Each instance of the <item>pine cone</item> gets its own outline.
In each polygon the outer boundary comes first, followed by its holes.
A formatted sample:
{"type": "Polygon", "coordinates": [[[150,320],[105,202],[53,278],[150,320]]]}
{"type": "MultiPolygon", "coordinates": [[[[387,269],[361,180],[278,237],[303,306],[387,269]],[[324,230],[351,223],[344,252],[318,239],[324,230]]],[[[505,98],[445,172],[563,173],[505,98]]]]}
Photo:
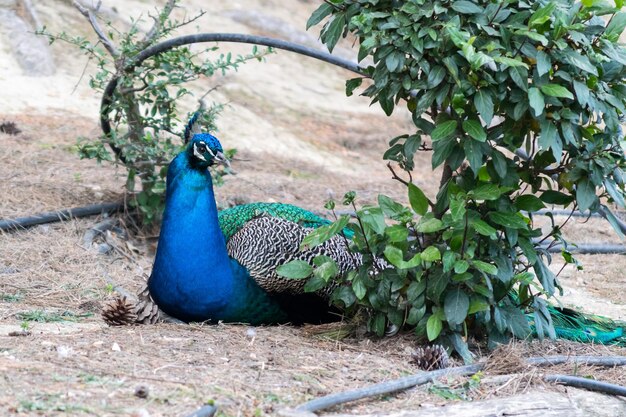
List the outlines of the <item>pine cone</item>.
{"type": "Polygon", "coordinates": [[[431,345],[427,346],[419,346],[412,356],[412,362],[416,364],[421,370],[429,371],[446,368],[449,364],[449,357],[445,348],[440,345],[431,345]]]}
{"type": "Polygon", "coordinates": [[[106,305],[105,306],[102,311],[102,316],[104,320],[108,325],[113,326],[129,325],[134,324],[137,320],[137,315],[133,303],[127,300],[125,296],[114,300],[106,305]]]}
{"type": "Polygon", "coordinates": [[[154,324],[161,321],[160,312],[158,307],[152,298],[146,285],[143,289],[138,295],[138,301],[135,307],[135,310],[137,315],[136,322],[143,324],[154,324]]]}

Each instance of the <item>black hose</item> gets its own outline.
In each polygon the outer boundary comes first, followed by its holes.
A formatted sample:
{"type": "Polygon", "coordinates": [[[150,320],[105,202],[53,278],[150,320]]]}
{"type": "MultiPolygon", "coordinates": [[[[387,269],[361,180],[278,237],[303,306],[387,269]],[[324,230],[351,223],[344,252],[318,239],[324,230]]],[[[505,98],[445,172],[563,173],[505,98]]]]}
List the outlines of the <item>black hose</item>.
{"type": "Polygon", "coordinates": [[[77,218],[121,211],[124,207],[124,203],[120,202],[109,202],[81,207],[42,213],[31,216],[12,219],[4,219],[0,220],[0,231],[18,230],[37,225],[55,222],[77,218]]]}
{"type": "MultiPolygon", "coordinates": [[[[355,63],[312,48],[286,41],[267,37],[232,33],[202,33],[198,34],[188,35],[173,38],[156,44],[142,51],[129,62],[125,69],[127,71],[140,64],[145,60],[153,56],[173,48],[194,43],[211,42],[225,42],[244,43],[267,46],[296,53],[327,62],[351,71],[363,76],[367,76],[359,65],[355,63]]],[[[119,75],[111,79],[105,88],[101,102],[100,115],[101,128],[105,136],[110,137],[112,129],[109,118],[110,106],[113,100],[113,95],[119,79],[119,75]]],[[[125,163],[125,159],[120,148],[109,141],[109,145],[116,155],[118,159],[125,163]]]]}
{"type": "MultiPolygon", "coordinates": [[[[414,375],[377,384],[367,387],[329,395],[312,400],[297,406],[295,410],[313,412],[349,402],[373,396],[392,393],[428,383],[439,377],[453,375],[472,375],[484,368],[485,363],[476,364],[444,369],[428,372],[424,372],[414,375]]],[[[609,357],[579,356],[549,356],[545,357],[535,357],[527,359],[527,363],[536,366],[547,366],[565,363],[582,363],[601,366],[626,366],[626,357],[619,356],[609,357]]],[[[619,392],[614,390],[615,387],[626,390],[626,388],[611,384],[601,383],[594,386],[595,390],[610,393],[619,392]],[[610,391],[602,391],[603,387],[610,391]]],[[[559,378],[558,382],[567,385],[571,381],[559,378]]],[[[578,387],[587,388],[580,381],[576,381],[578,387]]],[[[549,375],[546,377],[561,377],[558,375],[549,375]]],[[[550,382],[557,382],[555,379],[550,382]]]]}
{"type": "Polygon", "coordinates": [[[618,366],[626,366],[626,356],[596,356],[584,355],[576,356],[554,355],[556,356],[536,357],[531,357],[525,360],[529,365],[538,366],[552,366],[567,363],[572,363],[599,366],[613,367],[618,366]]]}
{"type": "MultiPolygon", "coordinates": [[[[567,246],[567,250],[572,253],[587,254],[615,254],[626,253],[626,246],[621,244],[570,244],[567,246]]],[[[558,253],[562,251],[563,245],[559,243],[552,246],[548,245],[542,245],[541,247],[551,253],[558,253]]]]}
{"type": "Polygon", "coordinates": [[[547,382],[552,382],[564,385],[595,391],[612,395],[625,396],[626,398],[626,387],[609,383],[586,378],[573,376],[555,374],[557,375],[546,375],[543,379],[547,382]]]}
{"type": "Polygon", "coordinates": [[[367,387],[324,396],[307,402],[296,407],[296,411],[304,411],[313,412],[328,408],[345,403],[354,401],[369,397],[392,393],[431,382],[435,379],[445,376],[462,376],[475,374],[483,368],[485,364],[473,364],[464,366],[442,369],[434,371],[421,373],[389,381],[384,382],[367,387]]]}

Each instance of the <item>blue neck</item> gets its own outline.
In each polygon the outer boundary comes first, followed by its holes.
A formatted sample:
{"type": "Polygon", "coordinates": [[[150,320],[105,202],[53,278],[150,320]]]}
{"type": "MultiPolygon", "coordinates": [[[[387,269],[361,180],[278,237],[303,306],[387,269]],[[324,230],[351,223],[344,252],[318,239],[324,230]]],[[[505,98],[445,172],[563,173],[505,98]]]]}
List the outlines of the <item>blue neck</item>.
{"type": "Polygon", "coordinates": [[[219,226],[217,211],[211,178],[208,171],[195,169],[190,166],[186,153],[182,152],[172,162],[168,170],[166,204],[159,241],[152,274],[149,283],[150,292],[161,309],[172,316],[188,321],[200,321],[223,316],[233,292],[233,274],[223,235],[219,226]]]}

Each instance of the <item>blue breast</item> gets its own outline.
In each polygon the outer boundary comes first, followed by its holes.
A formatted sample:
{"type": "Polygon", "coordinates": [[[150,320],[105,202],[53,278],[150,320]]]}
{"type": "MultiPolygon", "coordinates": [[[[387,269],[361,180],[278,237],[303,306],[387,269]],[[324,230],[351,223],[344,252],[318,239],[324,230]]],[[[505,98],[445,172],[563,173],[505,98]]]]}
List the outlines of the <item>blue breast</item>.
{"type": "Polygon", "coordinates": [[[224,236],[219,227],[216,205],[209,171],[201,171],[190,168],[186,154],[180,153],[171,164],[168,171],[166,205],[153,270],[148,284],[151,295],[162,310],[175,317],[185,321],[211,321],[245,322],[253,324],[284,321],[286,317],[274,300],[258,287],[244,268],[235,260],[228,257],[224,236]]]}

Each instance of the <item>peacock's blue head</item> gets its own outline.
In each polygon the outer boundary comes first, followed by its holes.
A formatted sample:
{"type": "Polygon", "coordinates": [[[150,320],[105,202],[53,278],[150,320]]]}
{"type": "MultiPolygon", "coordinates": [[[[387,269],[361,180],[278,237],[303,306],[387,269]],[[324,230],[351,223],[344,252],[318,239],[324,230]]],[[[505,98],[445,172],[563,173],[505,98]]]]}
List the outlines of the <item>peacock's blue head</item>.
{"type": "Polygon", "coordinates": [[[188,156],[192,166],[201,169],[206,169],[211,166],[219,164],[229,167],[230,163],[224,154],[222,146],[218,139],[212,135],[207,133],[198,133],[193,136],[188,145],[187,150],[188,156]]]}

